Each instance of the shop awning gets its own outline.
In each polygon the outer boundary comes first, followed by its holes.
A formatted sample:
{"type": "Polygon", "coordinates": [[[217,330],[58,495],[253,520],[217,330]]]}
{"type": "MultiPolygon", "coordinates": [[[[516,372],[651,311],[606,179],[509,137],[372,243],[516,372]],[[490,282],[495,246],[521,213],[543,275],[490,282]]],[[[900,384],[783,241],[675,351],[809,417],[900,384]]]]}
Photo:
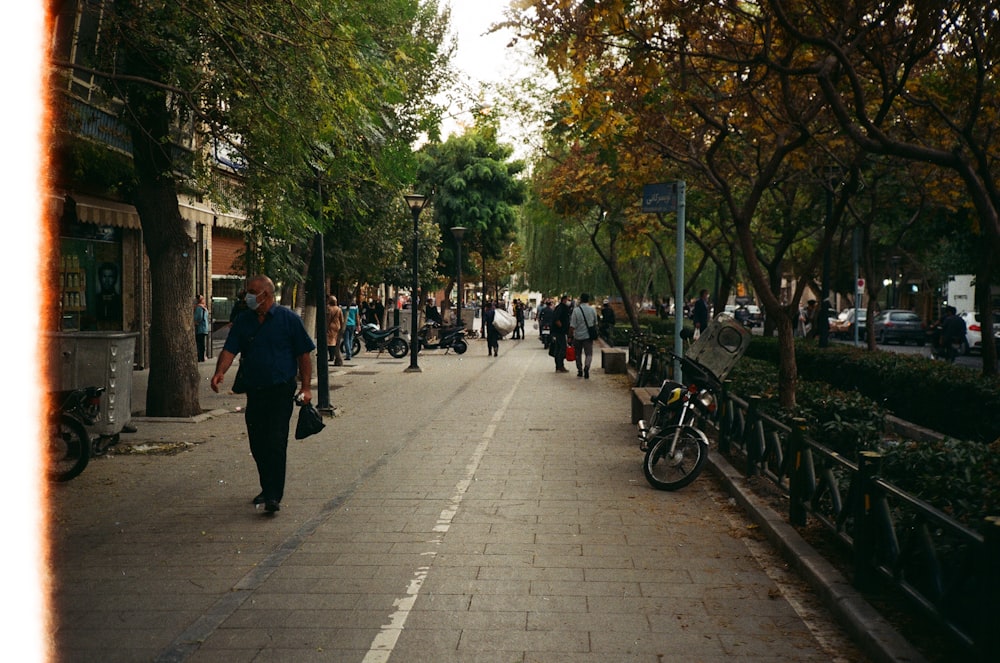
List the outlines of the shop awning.
{"type": "MultiPolygon", "coordinates": [[[[69,194],[75,202],[77,217],[80,221],[100,226],[107,226],[140,230],[141,226],[138,214],[134,206],[127,204],[80,194],[69,194]]],[[[221,214],[208,207],[181,199],[178,203],[181,216],[186,220],[209,227],[216,225],[241,230],[243,219],[237,216],[221,214]]],[[[51,214],[56,218],[61,218],[65,205],[65,196],[50,196],[51,214]]]]}
{"type": "MultiPolygon", "coordinates": [[[[126,204],[79,194],[72,194],[71,198],[75,201],[77,218],[82,222],[103,226],[133,229],[141,229],[139,218],[134,206],[126,204]]],[[[65,198],[53,196],[51,200],[53,213],[57,219],[62,216],[65,205],[65,198]]]]}

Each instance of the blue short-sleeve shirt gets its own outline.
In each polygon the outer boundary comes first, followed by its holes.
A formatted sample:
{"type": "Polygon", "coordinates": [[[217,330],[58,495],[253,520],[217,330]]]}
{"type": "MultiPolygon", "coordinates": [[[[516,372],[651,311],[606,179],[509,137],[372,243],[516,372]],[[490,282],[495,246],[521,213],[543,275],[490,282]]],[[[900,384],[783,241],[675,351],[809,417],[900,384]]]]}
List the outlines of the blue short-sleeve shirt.
{"type": "Polygon", "coordinates": [[[265,315],[264,321],[260,322],[255,311],[247,311],[239,315],[233,323],[224,345],[226,351],[240,355],[240,365],[249,388],[257,389],[294,381],[298,371],[297,358],[316,349],[315,345],[309,336],[299,316],[287,308],[274,304],[265,315]]]}

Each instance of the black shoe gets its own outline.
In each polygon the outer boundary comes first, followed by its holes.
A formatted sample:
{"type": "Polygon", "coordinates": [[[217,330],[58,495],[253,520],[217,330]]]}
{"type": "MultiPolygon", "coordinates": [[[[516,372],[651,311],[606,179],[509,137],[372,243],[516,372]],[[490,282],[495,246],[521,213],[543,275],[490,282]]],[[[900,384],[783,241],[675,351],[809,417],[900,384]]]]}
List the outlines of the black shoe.
{"type": "Polygon", "coordinates": [[[580,369],[578,369],[577,373],[577,377],[582,377],[583,375],[583,371],[580,369]]]}
{"type": "Polygon", "coordinates": [[[260,505],[265,503],[265,498],[263,492],[253,498],[252,503],[254,506],[260,505]]]}
{"type": "Polygon", "coordinates": [[[584,370],[584,377],[585,379],[589,379],[589,368],[584,370]]]}
{"type": "Polygon", "coordinates": [[[265,511],[268,513],[272,513],[276,512],[280,510],[280,503],[276,500],[265,500],[265,511]]]}

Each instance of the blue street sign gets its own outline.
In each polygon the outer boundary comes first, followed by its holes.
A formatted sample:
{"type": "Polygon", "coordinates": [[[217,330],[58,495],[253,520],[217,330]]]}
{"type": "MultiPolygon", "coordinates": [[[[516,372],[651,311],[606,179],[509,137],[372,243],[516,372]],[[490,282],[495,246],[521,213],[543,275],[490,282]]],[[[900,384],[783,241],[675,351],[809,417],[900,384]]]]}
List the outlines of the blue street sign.
{"type": "Polygon", "coordinates": [[[662,213],[675,212],[677,209],[677,182],[669,182],[667,183],[648,184],[643,186],[642,207],[642,212],[653,212],[662,213]]]}

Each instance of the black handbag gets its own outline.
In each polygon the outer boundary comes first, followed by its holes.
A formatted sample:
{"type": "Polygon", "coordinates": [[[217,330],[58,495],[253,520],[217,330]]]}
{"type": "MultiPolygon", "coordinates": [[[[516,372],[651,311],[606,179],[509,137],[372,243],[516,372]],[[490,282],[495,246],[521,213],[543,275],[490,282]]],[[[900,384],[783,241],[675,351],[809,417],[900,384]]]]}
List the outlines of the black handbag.
{"type": "Polygon", "coordinates": [[[311,403],[297,401],[300,409],[295,432],[295,439],[300,440],[320,432],[325,426],[320,413],[311,403]]]}

